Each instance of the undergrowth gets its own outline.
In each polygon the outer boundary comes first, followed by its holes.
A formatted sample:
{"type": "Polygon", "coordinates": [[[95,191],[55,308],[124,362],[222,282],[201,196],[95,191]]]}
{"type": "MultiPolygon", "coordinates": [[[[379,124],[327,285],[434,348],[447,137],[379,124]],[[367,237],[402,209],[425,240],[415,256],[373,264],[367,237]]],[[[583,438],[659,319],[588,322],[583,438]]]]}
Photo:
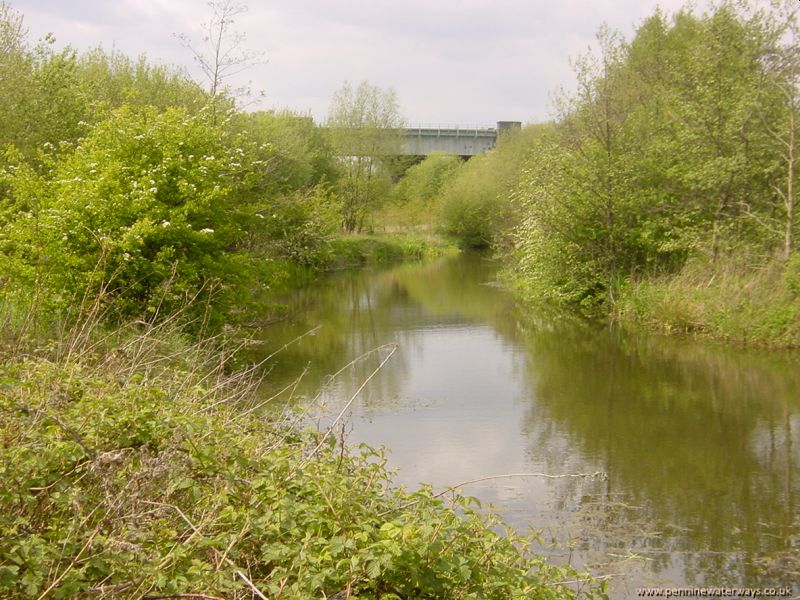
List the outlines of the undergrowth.
{"type": "Polygon", "coordinates": [[[788,262],[778,258],[766,258],[743,254],[735,256],[720,257],[714,262],[707,259],[697,259],[688,263],[677,275],[656,279],[645,279],[630,283],[623,289],[616,307],[616,317],[623,321],[637,322],[670,333],[688,333],[704,335],[740,343],[774,347],[795,348],[800,346],[800,255],[794,254],[788,262]]]}
{"type": "Polygon", "coordinates": [[[326,266],[330,269],[352,268],[372,264],[390,264],[405,261],[419,260],[458,252],[457,247],[435,236],[429,235],[382,234],[384,235],[353,235],[332,240],[329,260],[326,266]]]}

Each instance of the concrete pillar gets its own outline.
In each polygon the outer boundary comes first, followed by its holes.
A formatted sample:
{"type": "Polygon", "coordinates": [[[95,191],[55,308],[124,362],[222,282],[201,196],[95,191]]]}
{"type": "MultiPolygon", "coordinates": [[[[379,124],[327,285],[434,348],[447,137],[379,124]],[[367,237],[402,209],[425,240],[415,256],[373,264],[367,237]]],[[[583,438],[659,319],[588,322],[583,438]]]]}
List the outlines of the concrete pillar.
{"type": "Polygon", "coordinates": [[[521,129],[522,123],[518,121],[497,121],[497,132],[499,136],[508,131],[516,129],[521,129]]]}

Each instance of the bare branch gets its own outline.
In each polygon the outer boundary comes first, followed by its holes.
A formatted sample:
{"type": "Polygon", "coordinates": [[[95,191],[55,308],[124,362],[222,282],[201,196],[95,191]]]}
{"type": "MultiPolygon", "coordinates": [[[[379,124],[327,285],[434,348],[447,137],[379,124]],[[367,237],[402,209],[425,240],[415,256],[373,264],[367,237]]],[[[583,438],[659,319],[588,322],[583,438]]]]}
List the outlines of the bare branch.
{"type": "Polygon", "coordinates": [[[209,94],[213,98],[222,93],[232,93],[226,84],[229,79],[258,64],[263,64],[265,60],[263,52],[245,49],[246,33],[230,31],[236,18],[248,11],[247,6],[232,0],[212,0],[209,4],[212,10],[212,15],[209,21],[202,25],[205,33],[200,44],[196,44],[185,34],[175,34],[182,45],[190,51],[209,83],[209,94]]]}

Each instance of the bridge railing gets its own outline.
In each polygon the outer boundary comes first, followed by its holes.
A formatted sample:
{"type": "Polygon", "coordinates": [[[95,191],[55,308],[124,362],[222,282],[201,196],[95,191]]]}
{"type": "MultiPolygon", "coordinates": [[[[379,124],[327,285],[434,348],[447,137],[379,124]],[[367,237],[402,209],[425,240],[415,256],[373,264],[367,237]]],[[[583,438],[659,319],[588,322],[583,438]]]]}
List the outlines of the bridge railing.
{"type": "Polygon", "coordinates": [[[459,125],[420,125],[416,126],[407,126],[404,128],[406,136],[427,137],[489,137],[494,138],[497,134],[497,130],[492,127],[467,127],[459,125]]]}
{"type": "Polygon", "coordinates": [[[437,123],[409,123],[404,126],[405,129],[431,129],[454,130],[496,130],[495,125],[473,124],[437,123]]]}

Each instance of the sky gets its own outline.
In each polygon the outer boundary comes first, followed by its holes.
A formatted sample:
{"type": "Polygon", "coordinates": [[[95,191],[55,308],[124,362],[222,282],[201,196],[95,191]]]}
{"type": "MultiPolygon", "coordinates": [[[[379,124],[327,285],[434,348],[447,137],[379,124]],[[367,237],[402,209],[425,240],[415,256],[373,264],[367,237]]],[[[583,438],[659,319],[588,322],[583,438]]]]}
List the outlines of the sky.
{"type": "MultiPolygon", "coordinates": [[[[260,102],[247,105],[249,109],[288,109],[313,116],[318,123],[326,120],[332,95],[346,81],[356,83],[365,80],[382,88],[394,88],[408,125],[492,126],[500,120],[539,122],[554,116],[552,101],[555,94],[575,88],[571,60],[588,51],[600,26],[604,23],[628,37],[659,6],[669,14],[686,3],[680,0],[418,0],[242,0],[248,11],[237,16],[230,30],[246,35],[244,46],[264,58],[230,83],[264,93],[260,102]]],[[[206,0],[6,0],[22,14],[32,42],[52,32],[59,46],[68,44],[82,50],[102,45],[107,50],[115,48],[133,56],[146,55],[150,61],[184,66],[199,82],[203,75],[175,34],[184,34],[201,49],[203,25],[212,15],[206,0]]]]}

